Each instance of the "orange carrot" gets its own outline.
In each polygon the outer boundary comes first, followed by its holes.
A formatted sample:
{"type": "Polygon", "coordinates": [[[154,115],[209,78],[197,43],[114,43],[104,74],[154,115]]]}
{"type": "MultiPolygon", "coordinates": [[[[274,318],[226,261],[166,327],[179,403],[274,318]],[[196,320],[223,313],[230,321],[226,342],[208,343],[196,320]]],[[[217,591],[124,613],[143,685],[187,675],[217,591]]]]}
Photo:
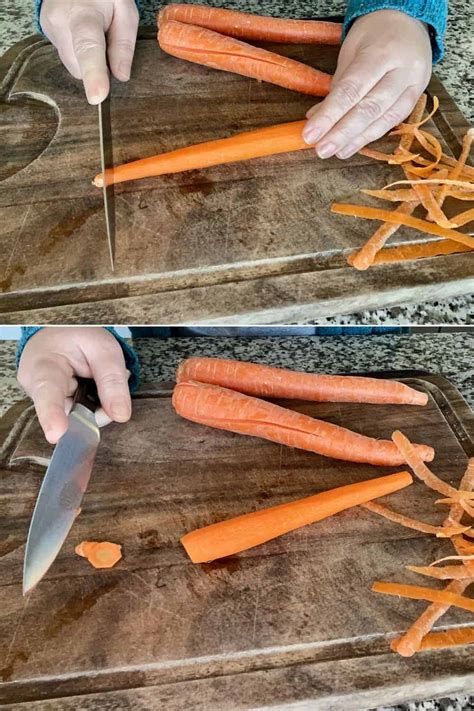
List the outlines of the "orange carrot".
{"type": "Polygon", "coordinates": [[[315,96],[325,96],[329,93],[332,77],[327,74],[302,63],[267,50],[250,45],[239,40],[224,36],[211,30],[175,21],[167,21],[160,25],[158,39],[161,49],[173,56],[198,64],[267,82],[298,92],[315,96]]]}
{"type": "Polygon", "coordinates": [[[341,43],[342,27],[341,23],[287,19],[262,16],[231,10],[191,4],[172,4],[163,8],[158,15],[158,21],[160,25],[171,20],[203,27],[239,39],[284,43],[309,44],[322,44],[337,45],[341,43]]]}
{"type": "MultiPolygon", "coordinates": [[[[331,211],[337,214],[382,221],[398,225],[402,224],[420,231],[424,233],[446,238],[458,242],[474,249],[474,238],[452,229],[447,229],[440,226],[398,211],[392,212],[380,209],[356,205],[333,203],[331,207],[331,211]]],[[[411,206],[415,203],[407,203],[411,206]]]]}
{"type": "Polygon", "coordinates": [[[363,505],[364,508],[403,526],[415,530],[425,533],[434,535],[441,538],[446,538],[464,533],[465,531],[470,530],[470,526],[462,526],[458,525],[450,527],[436,526],[419,521],[405,516],[383,505],[373,502],[363,505]]]}
{"type": "Polygon", "coordinates": [[[404,261],[411,261],[415,259],[428,258],[438,256],[473,251],[465,245],[444,239],[419,244],[407,244],[385,249],[377,253],[373,262],[374,265],[404,261]]]}
{"type": "Polygon", "coordinates": [[[440,568],[428,566],[406,566],[407,569],[418,574],[442,580],[449,579],[468,579],[471,577],[464,565],[452,565],[446,566],[440,568]]]}
{"type": "Polygon", "coordinates": [[[108,542],[98,542],[84,541],[76,546],[75,550],[76,554],[87,558],[93,567],[100,569],[113,567],[122,557],[121,549],[121,545],[108,542]]]}
{"type": "Polygon", "coordinates": [[[447,590],[438,590],[414,585],[375,581],[371,589],[378,593],[402,597],[410,599],[423,600],[444,604],[448,604],[466,610],[470,612],[474,612],[474,600],[447,590]]]}
{"type": "Polygon", "coordinates": [[[404,404],[425,406],[428,401],[428,395],[396,381],[364,377],[316,374],[295,371],[247,362],[215,358],[191,358],[182,362],[178,369],[176,377],[178,383],[192,381],[216,385],[247,394],[260,397],[289,398],[318,401],[404,404]]]}
{"type": "Polygon", "coordinates": [[[390,475],[341,487],[295,501],[250,513],[190,532],[181,538],[181,542],[193,563],[201,563],[236,554],[304,526],[324,519],[344,510],[404,488],[412,483],[412,479],[408,471],[390,475]]]}
{"type": "MultiPolygon", "coordinates": [[[[174,173],[252,159],[260,157],[301,150],[307,150],[313,148],[302,139],[302,131],[307,121],[297,121],[258,129],[233,135],[229,137],[190,146],[118,166],[105,172],[107,185],[148,177],[174,173]]],[[[93,182],[98,188],[103,186],[103,176],[99,173],[93,182]]]]}
{"type": "MultiPolygon", "coordinates": [[[[339,459],[391,466],[396,466],[404,459],[392,442],[374,439],[358,434],[339,426],[322,421],[256,398],[221,387],[194,382],[176,384],[173,395],[173,404],[178,414],[187,419],[208,426],[270,440],[285,445],[315,452],[322,455],[339,459]]],[[[418,444],[418,452],[422,458],[431,461],[435,451],[430,447],[418,444]]]]}
{"type": "Polygon", "coordinates": [[[474,627],[466,628],[467,627],[431,633],[424,638],[420,646],[420,650],[450,648],[456,646],[466,645],[474,643],[474,627]]]}

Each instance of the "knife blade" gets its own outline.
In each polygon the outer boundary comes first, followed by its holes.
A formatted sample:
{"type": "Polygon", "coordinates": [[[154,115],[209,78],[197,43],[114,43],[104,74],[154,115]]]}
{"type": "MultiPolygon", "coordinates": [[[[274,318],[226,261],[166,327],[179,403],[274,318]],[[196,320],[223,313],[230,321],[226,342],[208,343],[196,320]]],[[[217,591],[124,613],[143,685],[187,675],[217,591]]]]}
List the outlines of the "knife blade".
{"type": "MultiPolygon", "coordinates": [[[[99,133],[100,143],[100,151],[101,171],[105,178],[105,169],[113,167],[113,154],[112,133],[110,109],[110,95],[103,102],[98,104],[99,133]]],[[[103,185],[103,196],[105,220],[107,238],[112,271],[115,269],[115,198],[113,185],[107,185],[104,178],[103,185]]]]}
{"type": "Polygon", "coordinates": [[[30,525],[26,546],[23,575],[23,595],[30,591],[43,577],[57,556],[73,524],[89,481],[100,439],[100,432],[95,419],[95,409],[99,405],[95,382],[78,378],[78,386],[73,406],[68,417],[68,429],[55,448],[40,489],[30,525]]]}

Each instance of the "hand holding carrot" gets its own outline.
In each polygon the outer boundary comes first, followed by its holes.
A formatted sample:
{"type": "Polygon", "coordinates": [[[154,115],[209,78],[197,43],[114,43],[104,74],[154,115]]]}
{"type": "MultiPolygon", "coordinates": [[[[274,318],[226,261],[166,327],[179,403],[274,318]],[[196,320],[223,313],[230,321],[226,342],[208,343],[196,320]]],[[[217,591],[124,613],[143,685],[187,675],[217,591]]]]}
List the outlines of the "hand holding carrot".
{"type": "Polygon", "coordinates": [[[70,73],[77,79],[82,79],[89,104],[99,104],[107,97],[110,86],[107,59],[113,74],[119,81],[129,81],[138,27],[138,12],[134,0],[43,0],[40,17],[40,24],[45,34],[57,49],[61,60],[70,73]]]}
{"type": "Polygon", "coordinates": [[[131,415],[131,401],[128,384],[128,374],[122,349],[115,337],[105,329],[85,327],[65,328],[54,327],[41,329],[29,339],[22,353],[18,371],[18,381],[33,400],[39,421],[47,439],[51,444],[55,444],[67,430],[66,412],[70,409],[73,395],[77,387],[76,375],[85,378],[94,378],[104,412],[96,412],[96,418],[99,425],[112,421],[127,422],[131,415]]]}
{"type": "Polygon", "coordinates": [[[349,158],[367,144],[378,139],[408,116],[431,78],[432,52],[428,30],[423,23],[401,12],[394,10],[380,10],[368,14],[356,20],[342,46],[330,93],[324,100],[310,110],[307,115],[308,121],[303,134],[305,139],[316,146],[316,152],[320,158],[328,158],[335,155],[343,159],[349,158]]]}

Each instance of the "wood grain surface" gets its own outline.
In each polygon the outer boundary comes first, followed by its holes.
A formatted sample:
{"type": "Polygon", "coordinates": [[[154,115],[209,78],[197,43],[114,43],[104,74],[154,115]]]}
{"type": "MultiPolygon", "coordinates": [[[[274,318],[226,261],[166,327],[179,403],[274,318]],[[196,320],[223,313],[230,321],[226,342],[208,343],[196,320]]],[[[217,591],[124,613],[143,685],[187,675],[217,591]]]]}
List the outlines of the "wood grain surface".
{"type": "MultiPolygon", "coordinates": [[[[407,530],[358,507],[229,559],[206,565],[192,565],[178,541],[181,535],[197,526],[396,470],[337,461],[260,440],[206,428],[178,418],[170,405],[170,384],[146,386],[135,398],[133,419],[126,426],[112,425],[102,431],[102,440],[82,510],[58,558],[36,590],[24,600],[20,592],[25,539],[39,485],[51,450],[42,436],[31,405],[19,402],[0,422],[0,654],[0,703],[30,708],[138,709],[200,709],[271,708],[360,709],[407,699],[474,689],[474,659],[471,648],[423,653],[409,660],[390,653],[389,640],[409,625],[425,603],[378,596],[369,591],[374,579],[414,582],[419,578],[403,569],[406,564],[422,564],[451,551],[449,543],[407,530]],[[73,553],[75,545],[83,539],[116,541],[123,544],[124,559],[112,570],[97,571],[73,553]]],[[[435,472],[457,486],[469,456],[474,455],[474,416],[456,390],[440,376],[410,376],[401,379],[430,395],[427,408],[347,404],[286,402],[287,406],[376,437],[387,437],[398,426],[413,440],[436,446],[435,472]]],[[[435,495],[418,482],[389,498],[393,507],[428,522],[439,523],[444,515],[434,507],[435,495]]],[[[468,624],[468,613],[453,610],[441,620],[444,627],[468,624]]]]}
{"type": "MultiPolygon", "coordinates": [[[[469,293],[474,290],[474,260],[469,253],[420,260],[415,263],[378,266],[367,273],[358,273],[346,264],[347,255],[363,243],[376,227],[373,222],[333,215],[329,207],[334,200],[380,204],[357,192],[362,187],[375,188],[402,177],[401,169],[358,156],[348,161],[316,159],[312,150],[118,185],[115,190],[117,235],[115,273],[110,272],[101,192],[90,183],[99,169],[97,108],[86,105],[81,85],[62,66],[53,47],[37,37],[16,46],[0,60],[0,132],[6,158],[0,169],[0,311],[4,323],[73,321],[113,323],[120,319],[141,322],[283,322],[293,315],[300,320],[428,299],[469,293]]],[[[315,100],[278,87],[183,62],[161,52],[154,37],[146,34],[138,41],[133,78],[128,84],[113,83],[111,107],[115,164],[261,126],[303,118],[315,100]]],[[[442,141],[447,152],[457,154],[467,123],[439,81],[433,77],[428,93],[440,98],[440,110],[430,128],[442,141]]],[[[337,47],[277,46],[278,51],[327,71],[335,71],[337,47]]],[[[404,228],[398,232],[393,244],[432,239],[404,228]]],[[[389,151],[394,139],[383,139],[376,147],[389,151]]]]}

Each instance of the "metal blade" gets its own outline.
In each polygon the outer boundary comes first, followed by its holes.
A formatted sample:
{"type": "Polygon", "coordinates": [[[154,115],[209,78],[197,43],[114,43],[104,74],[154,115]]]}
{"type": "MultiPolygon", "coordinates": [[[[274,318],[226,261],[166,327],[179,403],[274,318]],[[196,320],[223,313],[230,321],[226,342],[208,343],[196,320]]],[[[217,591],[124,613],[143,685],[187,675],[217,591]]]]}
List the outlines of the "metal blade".
{"type": "Polygon", "coordinates": [[[100,439],[100,433],[96,423],[94,413],[78,403],[70,413],[68,429],[56,446],[41,486],[31,522],[26,547],[23,578],[23,591],[24,595],[38,583],[47,571],[57,556],[73,524],[88,484],[100,439]]]}
{"type": "MultiPolygon", "coordinates": [[[[112,134],[110,110],[110,99],[108,96],[105,101],[98,105],[100,145],[101,171],[105,177],[106,168],[113,168],[113,155],[112,134]]],[[[106,229],[112,271],[114,271],[115,251],[115,204],[114,189],[113,185],[107,186],[104,179],[103,190],[103,194],[106,229]]]]}

